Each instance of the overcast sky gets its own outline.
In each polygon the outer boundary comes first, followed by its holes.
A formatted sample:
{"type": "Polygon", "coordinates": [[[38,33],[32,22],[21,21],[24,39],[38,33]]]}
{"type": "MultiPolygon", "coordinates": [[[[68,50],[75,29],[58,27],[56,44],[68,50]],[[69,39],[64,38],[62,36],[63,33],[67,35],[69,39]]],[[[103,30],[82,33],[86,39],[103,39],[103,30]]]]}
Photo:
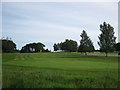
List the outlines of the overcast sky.
{"type": "Polygon", "coordinates": [[[117,38],[118,36],[118,3],[116,2],[55,2],[28,2],[18,2],[4,3],[6,2],[2,3],[2,36],[5,37],[11,37],[13,41],[17,44],[17,48],[19,49],[23,46],[29,43],[38,42],[45,44],[46,48],[53,50],[53,44],[56,43],[63,41],[66,39],[71,39],[77,41],[79,45],[80,44],[79,42],[81,38],[80,37],[81,31],[85,30],[90,37],[96,49],[100,48],[99,47],[97,43],[98,40],[99,42],[98,35],[101,33],[99,29],[99,25],[103,23],[104,21],[108,23],[112,26],[114,27],[115,35],[117,38]]]}

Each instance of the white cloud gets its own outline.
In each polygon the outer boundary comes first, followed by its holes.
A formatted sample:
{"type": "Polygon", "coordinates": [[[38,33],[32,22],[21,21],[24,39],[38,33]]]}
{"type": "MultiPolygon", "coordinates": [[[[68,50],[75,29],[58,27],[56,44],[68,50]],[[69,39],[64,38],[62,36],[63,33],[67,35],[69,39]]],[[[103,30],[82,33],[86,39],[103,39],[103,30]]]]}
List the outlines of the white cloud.
{"type": "MultiPolygon", "coordinates": [[[[67,39],[71,39],[76,40],[79,44],[80,36],[82,30],[86,30],[88,34],[94,43],[97,48],[97,46],[98,36],[100,32],[99,29],[99,25],[103,23],[105,20],[108,24],[109,23],[115,28],[116,36],[117,34],[117,7],[114,5],[117,5],[117,3],[81,3],[60,3],[62,4],[56,3],[57,4],[53,3],[4,3],[3,13],[5,14],[3,20],[3,35],[12,37],[14,40],[20,44],[19,42],[21,41],[26,42],[39,41],[47,43],[55,43],[60,42],[67,38],[67,39]],[[6,14],[7,12],[7,16],[6,14]],[[12,15],[12,19],[11,17],[12,15]]],[[[53,47],[48,44],[47,47],[53,47]]],[[[19,44],[19,48],[21,47],[19,44]]]]}

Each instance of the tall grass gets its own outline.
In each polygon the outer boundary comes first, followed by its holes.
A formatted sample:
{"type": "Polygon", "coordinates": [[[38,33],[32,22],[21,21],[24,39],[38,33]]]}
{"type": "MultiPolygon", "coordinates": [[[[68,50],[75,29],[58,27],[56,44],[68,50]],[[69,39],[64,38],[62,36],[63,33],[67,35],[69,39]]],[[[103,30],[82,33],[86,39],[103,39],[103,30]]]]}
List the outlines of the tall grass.
{"type": "Polygon", "coordinates": [[[3,54],[3,78],[2,76],[3,82],[3,88],[117,88],[118,86],[118,59],[115,57],[108,57],[88,56],[82,56],[78,53],[29,53],[25,53],[23,54],[3,54]]]}

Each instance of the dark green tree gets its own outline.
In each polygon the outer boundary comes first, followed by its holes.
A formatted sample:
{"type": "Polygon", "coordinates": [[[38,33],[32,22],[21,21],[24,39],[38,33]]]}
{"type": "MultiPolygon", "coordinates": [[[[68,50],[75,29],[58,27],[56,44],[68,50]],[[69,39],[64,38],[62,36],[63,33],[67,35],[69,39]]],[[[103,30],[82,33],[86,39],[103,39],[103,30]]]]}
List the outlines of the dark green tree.
{"type": "Polygon", "coordinates": [[[120,42],[118,42],[118,43],[114,45],[115,49],[115,51],[118,51],[118,55],[120,55],[120,42]]]}
{"type": "Polygon", "coordinates": [[[82,40],[81,38],[79,49],[78,47],[78,52],[84,52],[87,56],[87,52],[91,52],[94,51],[94,47],[92,41],[91,40],[87,35],[86,31],[83,30],[83,31],[80,36],[81,36],[82,40]]]}
{"type": "Polygon", "coordinates": [[[2,52],[5,53],[11,53],[16,52],[16,45],[12,40],[8,40],[8,38],[6,39],[1,39],[0,42],[2,42],[2,52]]]}
{"type": "Polygon", "coordinates": [[[103,22],[103,24],[100,24],[100,28],[101,34],[98,36],[99,40],[98,45],[100,46],[100,50],[101,52],[105,52],[106,53],[106,57],[109,51],[110,52],[114,51],[114,45],[116,42],[115,43],[116,37],[114,35],[114,29],[111,25],[106,23],[107,22],[103,22]]]}
{"type": "Polygon", "coordinates": [[[23,46],[20,52],[23,53],[30,53],[37,52],[41,52],[46,51],[44,49],[45,45],[41,43],[31,43],[29,44],[25,44],[27,45],[23,46]]]}
{"type": "Polygon", "coordinates": [[[62,44],[62,42],[57,44],[56,43],[53,45],[54,49],[54,51],[61,50],[62,44]]]}
{"type": "Polygon", "coordinates": [[[52,46],[54,47],[54,51],[57,51],[58,49],[58,45],[56,43],[52,46]]]}
{"type": "Polygon", "coordinates": [[[60,43],[59,46],[61,49],[62,50],[70,52],[76,52],[77,50],[77,42],[75,41],[66,39],[65,41],[60,43]]]}
{"type": "Polygon", "coordinates": [[[41,53],[44,49],[45,45],[41,43],[37,43],[36,46],[36,48],[37,52],[41,51],[41,53]]]}

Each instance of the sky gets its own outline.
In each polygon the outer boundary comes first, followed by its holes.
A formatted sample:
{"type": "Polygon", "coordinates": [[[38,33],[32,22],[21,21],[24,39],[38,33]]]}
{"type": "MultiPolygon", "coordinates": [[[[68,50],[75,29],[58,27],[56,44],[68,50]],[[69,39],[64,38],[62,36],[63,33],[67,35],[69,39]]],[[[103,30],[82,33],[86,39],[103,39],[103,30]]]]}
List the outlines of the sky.
{"type": "MultiPolygon", "coordinates": [[[[80,34],[81,34],[83,30],[85,30],[92,41],[96,49],[100,49],[97,43],[99,41],[98,37],[100,33],[101,33],[99,29],[99,25],[103,23],[104,21],[114,27],[115,35],[117,38],[118,36],[118,3],[116,2],[3,2],[2,5],[2,37],[10,37],[16,43],[17,47],[17,49],[21,49],[22,47],[23,46],[29,43],[38,42],[44,43],[47,49],[53,50],[53,44],[56,43],[62,42],[66,39],[70,39],[74,40],[78,42],[78,46],[80,43],[80,38],[81,40],[80,34]]],[[[116,41],[117,43],[118,39],[118,37],[116,41]]]]}

